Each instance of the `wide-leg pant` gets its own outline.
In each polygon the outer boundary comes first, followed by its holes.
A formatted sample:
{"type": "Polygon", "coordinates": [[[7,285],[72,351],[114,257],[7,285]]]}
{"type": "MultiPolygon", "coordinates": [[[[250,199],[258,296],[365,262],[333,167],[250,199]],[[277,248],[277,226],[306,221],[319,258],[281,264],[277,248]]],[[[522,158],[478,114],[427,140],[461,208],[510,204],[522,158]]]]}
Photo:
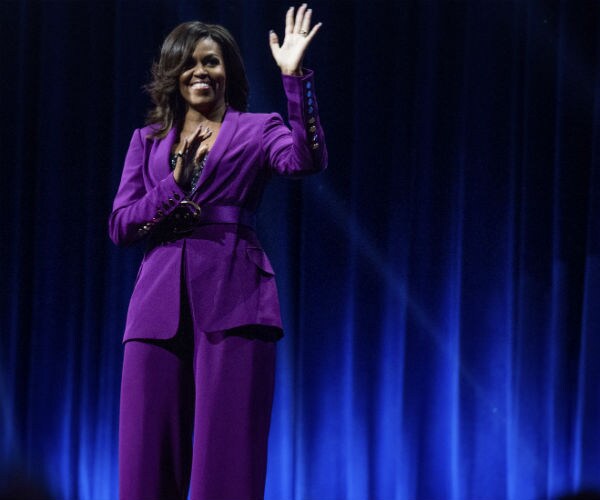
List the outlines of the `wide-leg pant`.
{"type": "Polygon", "coordinates": [[[266,472],[267,445],[274,385],[275,342],[246,329],[235,332],[209,333],[196,331],[190,326],[170,341],[128,341],[125,346],[121,394],[119,443],[120,500],[141,500],[186,499],[189,484],[191,500],[246,500],[263,498],[266,472]]]}

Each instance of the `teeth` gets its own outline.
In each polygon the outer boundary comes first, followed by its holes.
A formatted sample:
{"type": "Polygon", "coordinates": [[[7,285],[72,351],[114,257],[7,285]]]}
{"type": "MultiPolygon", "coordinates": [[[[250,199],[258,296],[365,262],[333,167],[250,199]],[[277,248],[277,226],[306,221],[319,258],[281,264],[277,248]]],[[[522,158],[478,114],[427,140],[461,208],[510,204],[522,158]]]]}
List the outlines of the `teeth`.
{"type": "Polygon", "coordinates": [[[191,87],[195,89],[206,89],[210,87],[208,83],[202,82],[196,82],[192,84],[191,87]]]}

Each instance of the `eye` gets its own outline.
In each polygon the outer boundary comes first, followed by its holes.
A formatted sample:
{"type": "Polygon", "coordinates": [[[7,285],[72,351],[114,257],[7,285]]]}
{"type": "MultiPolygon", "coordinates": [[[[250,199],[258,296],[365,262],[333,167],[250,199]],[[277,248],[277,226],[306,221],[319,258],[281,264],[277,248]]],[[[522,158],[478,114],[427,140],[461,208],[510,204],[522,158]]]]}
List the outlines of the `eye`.
{"type": "Polygon", "coordinates": [[[183,66],[183,70],[186,71],[192,68],[196,65],[196,62],[193,57],[189,57],[185,62],[183,66]]]}
{"type": "Polygon", "coordinates": [[[203,61],[206,66],[213,67],[217,66],[220,64],[220,60],[216,57],[214,56],[210,56],[206,58],[203,61]]]}

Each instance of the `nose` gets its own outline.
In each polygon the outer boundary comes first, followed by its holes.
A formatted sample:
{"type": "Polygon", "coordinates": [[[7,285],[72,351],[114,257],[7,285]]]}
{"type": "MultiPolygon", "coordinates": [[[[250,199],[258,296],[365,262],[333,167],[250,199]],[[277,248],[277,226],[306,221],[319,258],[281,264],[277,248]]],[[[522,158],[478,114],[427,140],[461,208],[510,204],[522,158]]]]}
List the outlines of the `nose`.
{"type": "Polygon", "coordinates": [[[202,63],[198,63],[194,68],[193,73],[193,75],[198,77],[201,76],[207,75],[206,69],[202,63]]]}

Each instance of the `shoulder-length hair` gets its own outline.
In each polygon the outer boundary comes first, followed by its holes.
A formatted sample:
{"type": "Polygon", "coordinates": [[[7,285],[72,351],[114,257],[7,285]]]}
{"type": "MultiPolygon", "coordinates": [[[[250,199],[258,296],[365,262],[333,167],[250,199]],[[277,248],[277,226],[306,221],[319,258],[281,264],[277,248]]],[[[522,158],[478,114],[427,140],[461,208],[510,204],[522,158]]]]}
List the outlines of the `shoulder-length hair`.
{"type": "Polygon", "coordinates": [[[249,87],[239,47],[230,32],[222,26],[214,24],[207,24],[197,21],[193,21],[180,24],[165,38],[160,53],[160,58],[152,65],[152,81],[144,87],[151,97],[154,107],[148,112],[146,124],[154,124],[158,126],[152,136],[163,138],[173,126],[182,124],[185,116],[186,104],[179,91],[179,77],[184,70],[187,62],[193,53],[199,40],[209,38],[219,44],[223,55],[226,75],[227,79],[225,93],[225,99],[229,106],[239,111],[246,111],[248,106],[248,99],[249,87]]]}

